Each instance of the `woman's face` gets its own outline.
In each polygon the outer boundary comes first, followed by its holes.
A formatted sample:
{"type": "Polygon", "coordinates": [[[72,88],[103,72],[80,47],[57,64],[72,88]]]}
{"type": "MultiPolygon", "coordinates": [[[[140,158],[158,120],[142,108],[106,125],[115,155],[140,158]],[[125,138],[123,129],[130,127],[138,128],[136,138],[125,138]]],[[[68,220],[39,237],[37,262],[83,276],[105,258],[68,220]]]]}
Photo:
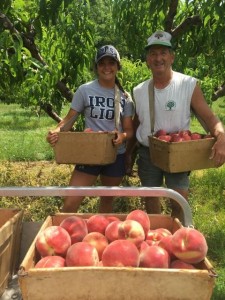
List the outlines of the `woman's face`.
{"type": "Polygon", "coordinates": [[[118,62],[112,58],[105,56],[107,57],[103,57],[97,64],[97,73],[100,80],[109,81],[115,81],[115,78],[118,71],[119,65],[118,67],[118,62]]]}

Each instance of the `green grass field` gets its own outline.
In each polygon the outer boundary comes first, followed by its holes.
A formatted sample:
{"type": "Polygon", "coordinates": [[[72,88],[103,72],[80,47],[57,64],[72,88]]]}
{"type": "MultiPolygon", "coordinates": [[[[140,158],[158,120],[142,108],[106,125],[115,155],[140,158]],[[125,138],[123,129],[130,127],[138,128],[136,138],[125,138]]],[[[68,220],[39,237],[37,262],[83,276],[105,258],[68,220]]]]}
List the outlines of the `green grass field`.
{"type": "MultiPolygon", "coordinates": [[[[0,134],[1,138],[0,153],[0,186],[67,186],[70,174],[72,170],[72,166],[60,166],[55,163],[52,149],[47,143],[45,138],[47,133],[50,128],[54,128],[56,124],[44,114],[39,116],[34,112],[20,108],[18,105],[8,105],[0,104],[0,134]]],[[[195,227],[205,234],[209,247],[208,257],[215,269],[218,276],[213,294],[212,300],[225,300],[225,226],[225,166],[218,169],[213,169],[193,171],[190,176],[190,197],[189,201],[193,215],[193,222],[195,227]]],[[[48,198],[38,199],[4,198],[0,198],[0,207],[18,207],[24,209],[26,220],[42,220],[48,215],[52,213],[58,212],[61,205],[61,199],[57,198],[52,199],[48,198]]],[[[127,212],[142,205],[139,199],[134,199],[126,202],[119,198],[115,205],[115,212],[127,212]]],[[[85,199],[80,208],[80,212],[97,212],[98,199],[85,199]]],[[[224,99],[215,103],[212,108],[220,117],[225,122],[224,99]]],[[[124,185],[129,185],[137,186],[141,185],[137,176],[135,178],[124,178],[124,185]]],[[[200,132],[202,131],[201,127],[197,121],[193,119],[192,130],[200,132]]]]}

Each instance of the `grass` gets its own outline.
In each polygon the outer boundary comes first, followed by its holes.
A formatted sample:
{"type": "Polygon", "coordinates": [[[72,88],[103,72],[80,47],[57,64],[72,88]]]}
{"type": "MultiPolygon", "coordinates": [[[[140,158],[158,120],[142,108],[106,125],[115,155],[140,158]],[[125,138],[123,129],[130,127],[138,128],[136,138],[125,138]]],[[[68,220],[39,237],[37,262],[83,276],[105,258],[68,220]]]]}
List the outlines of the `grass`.
{"type": "Polygon", "coordinates": [[[1,139],[0,156],[0,160],[9,161],[33,161],[48,160],[53,158],[52,150],[49,146],[45,139],[48,129],[55,126],[54,121],[44,115],[39,116],[34,112],[28,110],[22,109],[17,105],[8,105],[0,104],[0,110],[1,122],[0,131],[1,139]]]}
{"type": "MultiPolygon", "coordinates": [[[[1,120],[0,127],[1,144],[0,151],[0,186],[67,186],[73,166],[67,165],[58,165],[54,162],[54,158],[52,149],[45,140],[46,135],[49,129],[55,127],[55,123],[44,114],[39,116],[34,112],[20,108],[18,105],[5,105],[0,103],[0,116],[1,120]]],[[[193,222],[195,227],[205,234],[209,248],[208,257],[219,276],[216,280],[216,285],[213,293],[212,300],[221,300],[225,299],[225,289],[224,285],[225,277],[225,231],[224,227],[225,221],[225,166],[218,169],[210,169],[191,172],[190,179],[190,197],[189,201],[193,215],[193,222]]],[[[17,207],[23,209],[25,214],[25,220],[37,221],[45,219],[47,215],[57,213],[61,206],[61,199],[57,197],[52,198],[48,197],[37,198],[33,197],[19,198],[20,197],[8,198],[2,197],[0,200],[0,207],[17,207]]],[[[113,209],[115,213],[122,212],[126,213],[135,208],[144,208],[140,198],[134,198],[125,199],[118,198],[113,209]]],[[[98,210],[98,199],[88,198],[83,201],[79,212],[87,212],[96,213],[98,210]]],[[[213,109],[220,117],[223,121],[225,120],[224,99],[213,104],[213,109]]],[[[135,177],[125,178],[123,184],[125,186],[140,186],[139,177],[135,177]]],[[[201,127],[197,121],[193,120],[191,130],[201,132],[201,127]]]]}

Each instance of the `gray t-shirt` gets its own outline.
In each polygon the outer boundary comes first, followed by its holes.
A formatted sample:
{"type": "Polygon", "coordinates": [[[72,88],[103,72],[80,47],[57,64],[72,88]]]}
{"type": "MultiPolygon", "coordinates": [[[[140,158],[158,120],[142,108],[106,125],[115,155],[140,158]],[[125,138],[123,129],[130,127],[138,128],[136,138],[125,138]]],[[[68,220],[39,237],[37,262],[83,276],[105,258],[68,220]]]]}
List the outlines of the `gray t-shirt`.
{"type": "MultiPolygon", "coordinates": [[[[114,89],[108,89],[101,86],[100,85],[97,79],[96,80],[86,83],[80,86],[75,93],[72,100],[71,107],[73,109],[80,113],[83,113],[85,118],[85,128],[90,128],[94,131],[111,131],[115,130],[114,109],[114,99],[115,93],[114,89]]],[[[124,117],[133,116],[134,112],[134,105],[132,100],[129,96],[127,98],[121,90],[120,105],[120,118],[119,131],[123,132],[121,120],[124,117]]],[[[118,148],[118,153],[125,153],[125,143],[118,148]]]]}

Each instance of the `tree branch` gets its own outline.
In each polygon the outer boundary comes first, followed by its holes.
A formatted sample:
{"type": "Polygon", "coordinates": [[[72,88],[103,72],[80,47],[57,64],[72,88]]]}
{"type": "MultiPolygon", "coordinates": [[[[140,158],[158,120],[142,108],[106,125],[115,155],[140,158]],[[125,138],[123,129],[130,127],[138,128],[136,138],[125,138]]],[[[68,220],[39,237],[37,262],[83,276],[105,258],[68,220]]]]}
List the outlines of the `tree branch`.
{"type": "Polygon", "coordinates": [[[186,18],[183,22],[172,31],[172,36],[175,38],[177,38],[181,36],[185,33],[191,28],[189,27],[196,26],[200,26],[202,25],[202,21],[200,17],[201,16],[196,15],[191,17],[186,18]]]}
{"type": "Polygon", "coordinates": [[[177,12],[178,0],[171,0],[169,8],[169,11],[167,17],[165,21],[165,31],[170,32],[172,32],[173,24],[174,17],[176,16],[177,12]]]}
{"type": "Polygon", "coordinates": [[[32,57],[36,59],[42,63],[43,65],[47,65],[46,64],[44,60],[41,56],[34,42],[34,40],[31,33],[29,39],[28,36],[24,33],[19,33],[11,22],[8,18],[7,16],[0,12],[0,21],[5,29],[9,30],[12,35],[14,34],[17,36],[21,36],[24,45],[31,53],[32,57]]]}
{"type": "Polygon", "coordinates": [[[215,101],[219,98],[225,96],[225,81],[212,95],[212,101],[215,101]]]}
{"type": "Polygon", "coordinates": [[[53,111],[52,105],[48,103],[41,103],[40,108],[41,106],[41,110],[42,108],[47,114],[49,116],[58,123],[62,120],[55,111],[53,111]]]}

